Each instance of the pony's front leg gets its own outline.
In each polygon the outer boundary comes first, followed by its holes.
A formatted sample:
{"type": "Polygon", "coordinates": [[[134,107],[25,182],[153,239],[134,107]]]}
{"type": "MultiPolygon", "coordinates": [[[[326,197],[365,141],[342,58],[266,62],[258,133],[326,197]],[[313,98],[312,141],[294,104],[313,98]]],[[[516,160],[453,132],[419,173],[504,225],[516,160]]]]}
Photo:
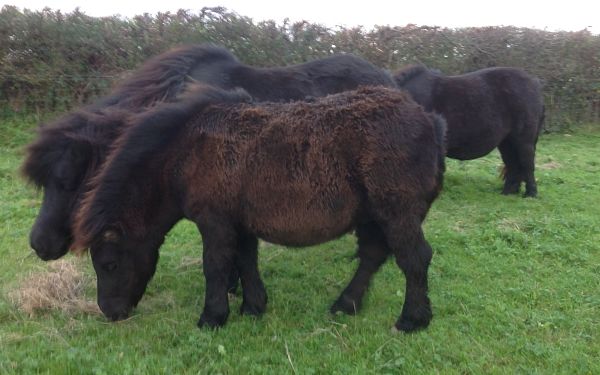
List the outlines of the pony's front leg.
{"type": "Polygon", "coordinates": [[[238,250],[236,258],[236,266],[239,271],[243,292],[243,302],[240,310],[241,314],[260,316],[266,311],[267,295],[259,273],[257,261],[257,251],[258,241],[255,235],[241,231],[238,240],[238,250]]]}
{"type": "Polygon", "coordinates": [[[198,324],[199,327],[207,326],[212,328],[219,327],[224,325],[229,315],[228,290],[228,279],[234,264],[234,260],[237,251],[236,242],[236,232],[231,228],[199,225],[203,238],[204,247],[203,252],[203,270],[206,282],[205,305],[198,324]]]}

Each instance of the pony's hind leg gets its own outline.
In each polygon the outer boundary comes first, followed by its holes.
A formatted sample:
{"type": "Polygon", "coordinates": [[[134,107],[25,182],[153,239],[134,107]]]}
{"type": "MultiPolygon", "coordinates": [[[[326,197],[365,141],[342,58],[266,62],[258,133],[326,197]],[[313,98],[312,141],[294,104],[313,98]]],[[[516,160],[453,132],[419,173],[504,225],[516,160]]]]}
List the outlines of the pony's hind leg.
{"type": "Polygon", "coordinates": [[[527,143],[522,143],[517,146],[518,154],[522,172],[521,175],[525,183],[525,197],[533,197],[537,196],[537,186],[534,175],[535,163],[535,144],[527,143]]]}
{"type": "Polygon", "coordinates": [[[238,252],[235,259],[236,268],[238,269],[242,285],[243,301],[240,310],[241,314],[255,315],[256,316],[261,315],[266,311],[267,295],[259,273],[257,261],[257,253],[258,241],[255,235],[243,232],[239,234],[238,243],[238,252]]]}
{"type": "Polygon", "coordinates": [[[519,161],[519,155],[518,150],[514,143],[509,139],[506,139],[499,144],[498,148],[505,166],[504,173],[504,186],[502,192],[503,195],[513,194],[517,194],[519,191],[522,178],[521,175],[521,164],[519,161]]]}
{"type": "Polygon", "coordinates": [[[231,294],[235,295],[237,292],[239,284],[240,274],[239,270],[238,269],[236,265],[235,267],[233,267],[228,278],[228,285],[227,289],[229,294],[231,294]]]}
{"type": "Polygon", "coordinates": [[[370,283],[372,276],[380,267],[388,257],[390,253],[385,240],[385,236],[379,226],[376,223],[372,222],[367,224],[359,225],[356,230],[356,234],[358,238],[358,250],[359,266],[354,276],[351,281],[329,310],[333,313],[340,311],[349,314],[354,314],[360,309],[363,297],[370,283]]]}
{"type": "Polygon", "coordinates": [[[419,220],[414,216],[405,216],[401,219],[390,221],[383,226],[389,246],[396,259],[396,263],[402,270],[406,279],[406,286],[405,299],[401,314],[395,325],[396,329],[408,332],[427,327],[432,319],[432,313],[430,301],[427,295],[428,289],[428,281],[427,274],[432,255],[432,249],[424,238],[419,220]]]}

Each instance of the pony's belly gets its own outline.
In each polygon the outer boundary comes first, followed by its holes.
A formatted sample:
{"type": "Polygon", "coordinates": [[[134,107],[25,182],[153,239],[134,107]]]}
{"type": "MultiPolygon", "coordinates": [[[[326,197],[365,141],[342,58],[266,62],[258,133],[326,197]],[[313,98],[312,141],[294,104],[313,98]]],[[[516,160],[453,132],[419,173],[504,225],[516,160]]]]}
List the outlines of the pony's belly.
{"type": "Polygon", "coordinates": [[[462,160],[471,160],[479,158],[484,156],[490,153],[496,146],[492,147],[478,148],[467,145],[465,146],[452,148],[447,150],[446,156],[453,159],[462,160]]]}
{"type": "Polygon", "coordinates": [[[261,238],[269,242],[289,246],[307,246],[325,242],[336,238],[346,233],[354,227],[358,209],[358,201],[353,197],[344,199],[339,198],[316,203],[312,202],[292,201],[297,204],[285,204],[275,205],[268,211],[258,210],[246,213],[246,224],[251,231],[261,238]]]}
{"type": "Polygon", "coordinates": [[[302,233],[298,232],[292,233],[274,233],[264,234],[258,233],[257,237],[267,242],[279,245],[291,247],[306,247],[321,244],[335,239],[350,231],[354,227],[350,227],[343,230],[334,232],[328,231],[327,232],[321,231],[306,232],[302,233]]]}
{"type": "Polygon", "coordinates": [[[499,144],[506,136],[506,132],[502,131],[494,131],[494,128],[484,129],[478,128],[470,132],[463,130],[449,129],[447,145],[447,151],[446,155],[451,158],[461,160],[470,160],[482,157],[486,155],[496,148],[499,144]]]}
{"type": "Polygon", "coordinates": [[[321,226],[313,225],[294,225],[293,227],[287,226],[271,226],[268,228],[261,228],[256,231],[256,235],[260,238],[268,242],[281,245],[295,247],[311,246],[333,240],[350,231],[354,226],[354,222],[350,220],[338,221],[325,223],[321,226]]]}

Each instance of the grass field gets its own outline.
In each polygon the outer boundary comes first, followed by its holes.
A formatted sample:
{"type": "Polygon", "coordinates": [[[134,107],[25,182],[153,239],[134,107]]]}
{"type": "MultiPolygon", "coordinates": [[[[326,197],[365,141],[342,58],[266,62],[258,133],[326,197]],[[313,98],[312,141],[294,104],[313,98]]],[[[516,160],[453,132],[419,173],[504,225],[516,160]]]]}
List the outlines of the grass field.
{"type": "MultiPolygon", "coordinates": [[[[34,272],[43,272],[50,266],[35,257],[28,248],[28,234],[40,201],[40,195],[21,181],[17,173],[22,157],[22,146],[32,138],[31,122],[3,122],[0,135],[0,373],[100,374],[195,373],[249,374],[280,373],[308,374],[529,373],[600,374],[600,132],[544,135],[538,144],[537,169],[539,199],[500,196],[501,182],[498,177],[500,162],[497,152],[473,162],[448,161],[444,192],[432,207],[425,224],[425,233],[435,252],[429,275],[434,318],[429,328],[414,334],[391,334],[390,329],[400,313],[404,290],[404,277],[393,261],[388,262],[376,276],[361,312],[356,316],[329,316],[328,309],[352,275],[357,263],[354,259],[355,241],[352,235],[309,249],[286,249],[272,244],[261,247],[260,266],[269,296],[267,314],[259,320],[237,314],[242,298],[232,299],[232,313],[225,328],[217,331],[200,330],[195,326],[203,305],[204,283],[200,264],[201,240],[193,224],[182,221],[170,234],[162,250],[158,270],[138,308],[130,319],[116,324],[93,312],[45,311],[32,317],[20,310],[9,296],[34,272]]],[[[89,258],[67,256],[87,277],[85,299],[95,300],[94,274],[89,258]]]]}

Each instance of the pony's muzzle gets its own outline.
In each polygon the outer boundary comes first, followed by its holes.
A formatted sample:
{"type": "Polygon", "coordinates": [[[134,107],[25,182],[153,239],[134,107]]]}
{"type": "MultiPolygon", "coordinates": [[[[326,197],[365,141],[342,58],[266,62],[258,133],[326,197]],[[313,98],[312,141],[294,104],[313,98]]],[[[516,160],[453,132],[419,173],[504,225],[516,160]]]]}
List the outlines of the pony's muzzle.
{"type": "Polygon", "coordinates": [[[133,307],[125,298],[113,298],[104,300],[98,302],[100,309],[107,319],[114,322],[115,321],[123,320],[128,318],[133,307]]]}
{"type": "Polygon", "coordinates": [[[35,251],[39,258],[45,261],[58,259],[67,253],[70,245],[70,238],[66,236],[57,233],[39,230],[38,228],[34,227],[30,234],[30,246],[35,251]]]}

